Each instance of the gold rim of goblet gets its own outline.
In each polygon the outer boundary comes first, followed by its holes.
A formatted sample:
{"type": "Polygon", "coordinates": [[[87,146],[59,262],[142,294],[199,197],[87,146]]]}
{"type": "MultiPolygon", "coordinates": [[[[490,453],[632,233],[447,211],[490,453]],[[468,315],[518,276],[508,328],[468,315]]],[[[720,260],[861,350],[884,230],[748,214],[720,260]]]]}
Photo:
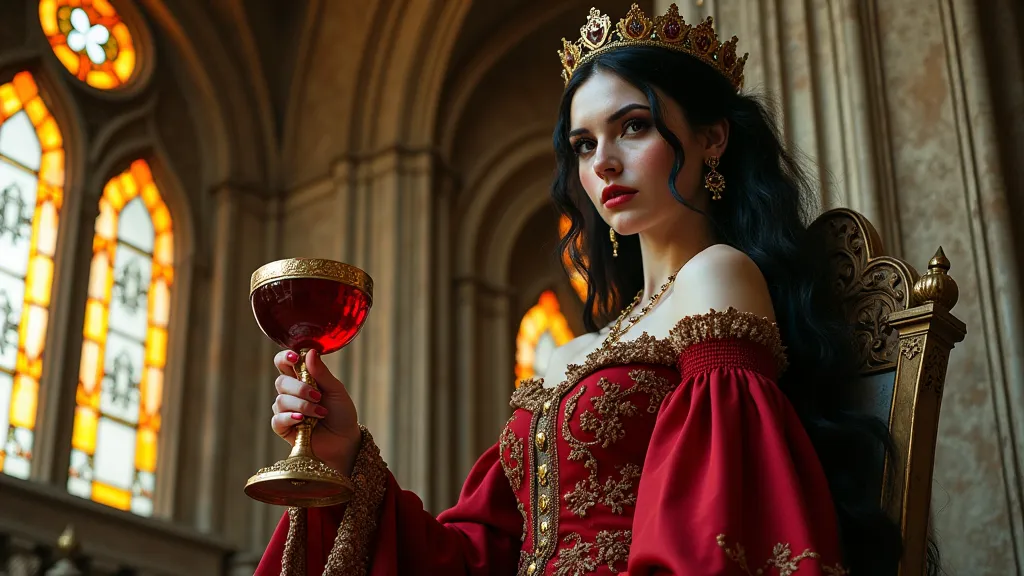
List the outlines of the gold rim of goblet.
{"type": "Polygon", "coordinates": [[[354,266],[340,262],[331,260],[314,258],[289,258],[268,263],[257,269],[251,276],[250,289],[250,296],[258,288],[270,282],[288,279],[307,278],[315,278],[335,281],[358,289],[364,293],[371,302],[373,298],[373,280],[366,272],[354,266]]]}

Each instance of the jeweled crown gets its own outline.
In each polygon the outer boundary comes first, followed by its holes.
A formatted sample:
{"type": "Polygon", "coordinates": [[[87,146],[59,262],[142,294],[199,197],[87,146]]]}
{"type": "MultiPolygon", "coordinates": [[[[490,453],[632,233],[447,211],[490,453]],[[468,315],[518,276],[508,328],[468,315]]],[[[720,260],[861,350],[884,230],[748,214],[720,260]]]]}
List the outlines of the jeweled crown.
{"type": "Polygon", "coordinates": [[[713,27],[713,19],[709,17],[695,26],[688,25],[679,14],[677,6],[672,3],[665,15],[656,17],[652,20],[646,16],[637,4],[633,4],[627,15],[612,29],[610,17],[592,7],[587,22],[581,29],[580,38],[573,42],[562,39],[563,49],[558,52],[563,67],[562,76],[567,85],[577,68],[601,54],[619,48],[634,46],[649,46],[667,48],[686,53],[710,65],[727,78],[738,91],[742,86],[744,68],[748,54],[738,58],[736,52],[738,38],[734,36],[726,42],[720,42],[713,27]]]}

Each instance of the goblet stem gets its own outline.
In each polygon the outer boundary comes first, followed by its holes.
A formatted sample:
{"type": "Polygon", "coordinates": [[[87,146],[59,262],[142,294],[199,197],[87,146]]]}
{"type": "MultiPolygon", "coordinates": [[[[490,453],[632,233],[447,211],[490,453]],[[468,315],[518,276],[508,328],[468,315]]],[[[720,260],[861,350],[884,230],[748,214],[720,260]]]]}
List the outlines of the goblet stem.
{"type": "MultiPolygon", "coordinates": [[[[313,451],[311,442],[312,438],[312,431],[317,422],[316,418],[306,416],[300,423],[296,425],[296,438],[291,452],[289,457],[306,456],[304,457],[316,458],[313,451]]],[[[306,356],[309,350],[303,348],[299,353],[298,377],[300,381],[311,386],[315,390],[319,390],[315,380],[309,372],[306,363],[306,356]]]]}

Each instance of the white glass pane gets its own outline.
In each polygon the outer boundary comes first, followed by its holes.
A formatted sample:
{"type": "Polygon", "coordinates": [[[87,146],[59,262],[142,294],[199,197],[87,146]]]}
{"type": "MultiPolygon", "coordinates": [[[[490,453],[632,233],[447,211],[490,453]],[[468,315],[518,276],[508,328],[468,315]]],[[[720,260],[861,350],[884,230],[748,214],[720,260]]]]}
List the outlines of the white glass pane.
{"type": "Polygon", "coordinates": [[[152,261],[139,252],[123,244],[119,244],[115,256],[114,279],[109,318],[109,326],[111,330],[144,341],[148,324],[148,293],[151,276],[152,261]]]}
{"type": "Polygon", "coordinates": [[[15,167],[0,159],[0,271],[7,271],[16,276],[23,277],[27,271],[32,220],[36,199],[37,181],[36,176],[15,167]]]}
{"type": "Polygon", "coordinates": [[[0,128],[0,153],[29,168],[38,171],[40,167],[41,153],[41,147],[34,127],[25,111],[20,111],[8,119],[0,128]]]}
{"type": "Polygon", "coordinates": [[[98,424],[96,453],[94,459],[95,468],[94,472],[96,480],[124,489],[131,489],[135,470],[134,466],[136,433],[135,429],[105,418],[101,417],[98,424]]]}
{"type": "Polygon", "coordinates": [[[11,375],[4,372],[0,372],[0,439],[6,439],[8,434],[9,426],[11,397],[13,385],[13,379],[11,375]]]}
{"type": "Polygon", "coordinates": [[[144,516],[151,516],[153,511],[153,504],[152,500],[154,492],[155,479],[153,473],[143,472],[139,471],[137,474],[135,482],[132,489],[133,495],[131,509],[134,513],[144,516]]]}
{"type": "Polygon", "coordinates": [[[144,345],[110,331],[104,358],[104,372],[100,400],[100,408],[102,413],[134,424],[138,422],[140,398],[139,386],[144,367],[144,345]]]}
{"type": "Polygon", "coordinates": [[[149,254],[153,253],[155,234],[154,229],[150,215],[141,197],[138,196],[126,204],[119,215],[118,228],[118,239],[127,243],[149,254]]]}
{"type": "Polygon", "coordinates": [[[71,455],[71,463],[69,467],[69,476],[67,488],[71,494],[87,499],[91,499],[93,473],[89,456],[80,450],[73,449],[71,455]]]}
{"type": "Polygon", "coordinates": [[[131,504],[131,511],[140,516],[148,517],[152,515],[153,509],[153,505],[150,499],[142,497],[133,497],[131,504]]]}
{"type": "Polygon", "coordinates": [[[550,332],[546,331],[540,337],[535,348],[534,365],[534,373],[539,374],[545,374],[552,354],[557,347],[557,344],[550,332]]]}
{"type": "Polygon", "coordinates": [[[9,475],[24,479],[29,478],[30,466],[30,461],[23,456],[31,452],[33,435],[30,430],[19,428],[13,428],[10,433],[5,448],[6,455],[4,465],[4,472],[9,475]]]}
{"type": "Polygon", "coordinates": [[[21,319],[24,300],[24,282],[0,271],[0,369],[5,369],[13,373],[16,365],[19,335],[18,330],[21,319]]]}

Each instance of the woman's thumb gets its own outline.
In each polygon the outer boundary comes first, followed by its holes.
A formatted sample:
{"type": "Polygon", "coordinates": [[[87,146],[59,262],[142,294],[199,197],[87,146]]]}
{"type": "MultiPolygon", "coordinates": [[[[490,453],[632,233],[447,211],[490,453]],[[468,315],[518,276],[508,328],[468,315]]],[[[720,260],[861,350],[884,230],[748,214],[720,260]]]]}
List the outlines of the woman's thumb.
{"type": "Polygon", "coordinates": [[[342,386],[340,382],[330,371],[324,363],[319,353],[314,350],[310,350],[306,355],[306,365],[310,374],[315,380],[318,386],[322,391],[330,393],[335,393],[341,390],[342,386]]]}

